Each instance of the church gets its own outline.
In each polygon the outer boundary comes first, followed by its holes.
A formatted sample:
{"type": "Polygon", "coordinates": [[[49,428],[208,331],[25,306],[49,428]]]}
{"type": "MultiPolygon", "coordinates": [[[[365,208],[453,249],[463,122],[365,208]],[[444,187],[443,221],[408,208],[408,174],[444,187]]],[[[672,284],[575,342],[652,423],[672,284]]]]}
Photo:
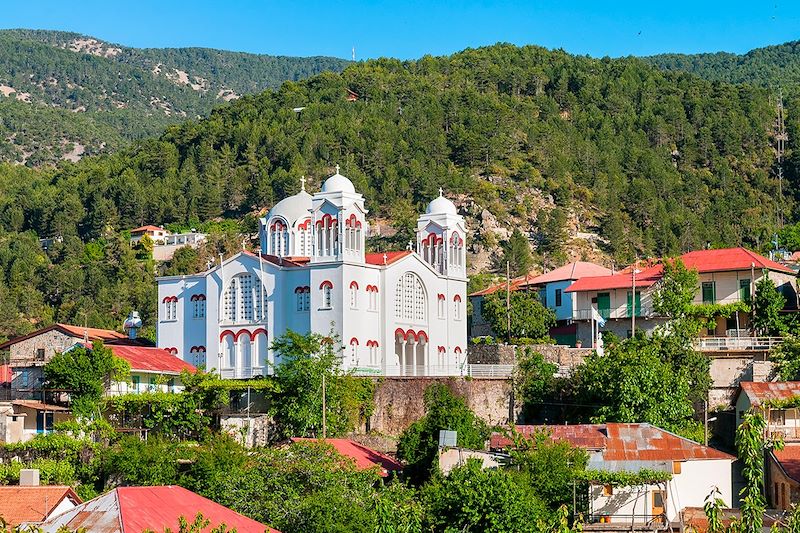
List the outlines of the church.
{"type": "Polygon", "coordinates": [[[336,166],[336,173],[326,179],[319,192],[307,193],[303,178],[300,192],[277,203],[260,221],[260,254],[243,251],[196,275],[158,277],[158,309],[157,344],[195,366],[202,365],[226,378],[246,378],[269,375],[281,361],[271,348],[272,340],[288,331],[336,336],[343,370],[376,375],[460,375],[465,371],[467,342],[465,224],[454,204],[440,193],[417,220],[416,249],[376,253],[366,253],[367,221],[363,197],[336,166]]]}

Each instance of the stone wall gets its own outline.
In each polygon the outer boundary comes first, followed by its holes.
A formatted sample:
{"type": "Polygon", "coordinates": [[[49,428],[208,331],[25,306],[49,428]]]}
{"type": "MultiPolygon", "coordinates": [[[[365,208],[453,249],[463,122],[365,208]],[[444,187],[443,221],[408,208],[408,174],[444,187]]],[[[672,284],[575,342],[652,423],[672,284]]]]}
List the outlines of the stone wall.
{"type": "Polygon", "coordinates": [[[537,344],[520,346],[501,344],[471,344],[468,348],[468,363],[473,364],[515,364],[517,349],[529,349],[542,354],[545,360],[560,366],[573,368],[581,364],[592,352],[592,348],[573,348],[565,345],[545,344],[537,344]]]}
{"type": "Polygon", "coordinates": [[[270,417],[266,415],[253,416],[249,417],[245,415],[225,415],[220,419],[221,430],[229,434],[239,442],[247,447],[264,446],[268,444],[269,431],[272,421],[270,417]]]}
{"type": "Polygon", "coordinates": [[[10,365],[13,367],[22,366],[43,365],[53,357],[56,351],[62,351],[80,341],[55,329],[54,329],[13,344],[10,348],[10,365]],[[42,358],[36,355],[39,349],[45,350],[42,358]]]}
{"type": "Polygon", "coordinates": [[[390,436],[396,436],[425,414],[423,400],[425,388],[434,383],[444,383],[456,394],[464,398],[469,408],[490,425],[506,424],[510,421],[517,421],[520,414],[519,406],[515,405],[511,380],[500,379],[441,378],[409,377],[385,377],[377,380],[375,395],[375,411],[370,419],[368,429],[390,436]]]}
{"type": "Polygon", "coordinates": [[[710,358],[710,374],[712,383],[709,392],[709,408],[731,407],[736,393],[742,381],[769,381],[774,379],[773,362],[755,359],[753,355],[743,355],[737,357],[727,356],[710,358]]]}

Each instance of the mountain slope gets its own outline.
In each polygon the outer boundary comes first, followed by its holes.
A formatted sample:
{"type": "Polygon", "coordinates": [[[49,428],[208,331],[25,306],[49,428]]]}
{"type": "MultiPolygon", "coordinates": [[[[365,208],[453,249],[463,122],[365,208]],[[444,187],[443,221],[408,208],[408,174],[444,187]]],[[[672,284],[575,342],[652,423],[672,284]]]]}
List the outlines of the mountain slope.
{"type": "Polygon", "coordinates": [[[642,58],[664,70],[689,72],[710,80],[734,83],[750,83],[767,87],[794,86],[800,82],[800,40],[777,45],[755,49],[745,54],[739,55],[725,52],[698,54],[663,54],[642,58]]]}
{"type": "Polygon", "coordinates": [[[298,58],[263,56],[205,49],[154,49],[140,50],[112,44],[74,33],[26,30],[0,30],[0,99],[5,100],[6,118],[0,128],[0,158],[33,164],[57,160],[67,143],[81,144],[86,154],[117,148],[126,140],[154,135],[170,124],[207,115],[214,106],[245,94],[279,86],[283,81],[299,79],[326,70],[342,70],[348,62],[333,58],[298,58]],[[21,116],[36,116],[34,122],[50,124],[46,129],[26,128],[26,136],[19,136],[9,123],[21,116]],[[74,122],[61,110],[84,116],[74,122]],[[28,153],[36,153],[32,160],[28,153]]]}

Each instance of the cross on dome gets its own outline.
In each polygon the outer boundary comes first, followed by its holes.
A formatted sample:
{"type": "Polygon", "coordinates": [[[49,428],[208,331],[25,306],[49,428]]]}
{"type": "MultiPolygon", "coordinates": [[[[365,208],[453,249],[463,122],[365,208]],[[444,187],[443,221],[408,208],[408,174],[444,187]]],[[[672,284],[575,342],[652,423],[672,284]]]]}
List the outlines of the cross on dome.
{"type": "Polygon", "coordinates": [[[340,172],[340,166],[337,164],[335,167],[336,174],[339,174],[340,172]]]}
{"type": "Polygon", "coordinates": [[[440,186],[438,190],[439,192],[439,196],[442,197],[443,197],[443,188],[441,187],[440,186]]]}
{"type": "Polygon", "coordinates": [[[305,191],[306,190],[305,187],[306,179],[304,175],[300,177],[301,185],[301,191],[305,191]]]}

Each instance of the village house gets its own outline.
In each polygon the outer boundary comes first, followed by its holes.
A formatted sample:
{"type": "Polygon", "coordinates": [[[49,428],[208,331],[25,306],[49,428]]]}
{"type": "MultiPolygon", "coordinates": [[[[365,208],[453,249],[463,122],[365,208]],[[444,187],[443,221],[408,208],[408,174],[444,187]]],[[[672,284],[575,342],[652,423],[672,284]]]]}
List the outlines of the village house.
{"type": "Polygon", "coordinates": [[[184,518],[191,524],[199,512],[210,522],[202,531],[210,531],[223,525],[240,533],[281,533],[276,530],[179,486],[150,486],[146,487],[120,487],[59,514],[51,516],[42,521],[29,521],[25,525],[38,527],[45,533],[56,533],[63,530],[76,531],[101,531],[105,533],[122,533],[148,531],[179,531],[179,519],[184,518]]]}
{"type": "MultiPolygon", "coordinates": [[[[706,498],[716,486],[725,505],[732,506],[732,463],[736,458],[720,451],[694,442],[646,423],[608,423],[596,424],[534,426],[517,426],[516,430],[524,436],[530,437],[538,432],[546,432],[554,441],[565,441],[586,451],[589,455],[587,469],[614,472],[636,472],[646,469],[671,475],[670,481],[630,487],[591,484],[588,496],[589,504],[586,529],[591,530],[594,523],[627,524],[647,525],[665,520],[670,524],[679,523],[684,507],[702,507],[706,498]]],[[[512,439],[496,432],[491,438],[490,449],[499,451],[513,445],[512,439]]]]}
{"type": "Polygon", "coordinates": [[[154,244],[152,252],[153,259],[157,261],[166,261],[170,260],[178,249],[185,247],[197,248],[208,239],[206,234],[193,232],[173,234],[168,234],[159,242],[154,244]]]}
{"type": "MultiPolygon", "coordinates": [[[[553,310],[556,316],[557,326],[551,332],[551,336],[560,344],[574,345],[576,340],[576,330],[573,320],[577,311],[575,297],[565,290],[576,281],[585,277],[592,277],[610,275],[613,271],[594,263],[583,261],[575,261],[538,276],[525,275],[511,280],[508,288],[512,291],[528,291],[535,292],[544,306],[553,310]]],[[[506,293],[506,282],[500,282],[480,291],[473,292],[469,296],[473,308],[471,326],[471,336],[493,335],[490,325],[482,316],[482,305],[485,297],[496,292],[506,293]]]]}
{"type": "Polygon", "coordinates": [[[132,247],[138,244],[145,235],[155,244],[163,242],[165,238],[169,235],[169,231],[161,227],[153,225],[146,225],[130,230],[130,235],[131,235],[129,243],[132,247]]]}
{"type": "Polygon", "coordinates": [[[68,511],[83,502],[71,487],[57,485],[41,486],[39,482],[39,471],[32,469],[23,469],[20,474],[20,484],[12,486],[0,486],[0,518],[10,529],[25,523],[42,522],[52,517],[68,511]]]}
{"type": "Polygon", "coordinates": [[[795,381],[791,382],[759,382],[743,381],[735,398],[736,420],[736,427],[740,425],[745,413],[753,407],[762,411],[767,423],[767,437],[781,438],[786,442],[800,442],[800,411],[797,407],[781,405],[796,399],[800,400],[800,382],[795,381]]]}
{"type": "MultiPolygon", "coordinates": [[[[564,291],[574,294],[577,306],[573,317],[577,326],[577,338],[589,347],[593,341],[593,308],[605,322],[601,328],[602,332],[611,332],[623,338],[631,336],[634,317],[636,330],[649,332],[666,323],[666,318],[657,314],[653,307],[653,296],[663,276],[663,265],[659,262],[646,264],[640,263],[613,275],[581,278],[564,291]]],[[[694,304],[727,304],[737,302],[749,302],[755,291],[756,283],[765,276],[769,277],[785,297],[787,309],[796,309],[798,303],[795,285],[796,274],[787,267],[744,248],[739,247],[713,250],[700,250],[687,253],[679,257],[688,269],[696,270],[700,274],[694,304]]],[[[749,313],[735,312],[730,318],[718,317],[715,328],[706,332],[708,338],[700,348],[724,348],[735,343],[729,339],[749,336],[749,313]]]]}

